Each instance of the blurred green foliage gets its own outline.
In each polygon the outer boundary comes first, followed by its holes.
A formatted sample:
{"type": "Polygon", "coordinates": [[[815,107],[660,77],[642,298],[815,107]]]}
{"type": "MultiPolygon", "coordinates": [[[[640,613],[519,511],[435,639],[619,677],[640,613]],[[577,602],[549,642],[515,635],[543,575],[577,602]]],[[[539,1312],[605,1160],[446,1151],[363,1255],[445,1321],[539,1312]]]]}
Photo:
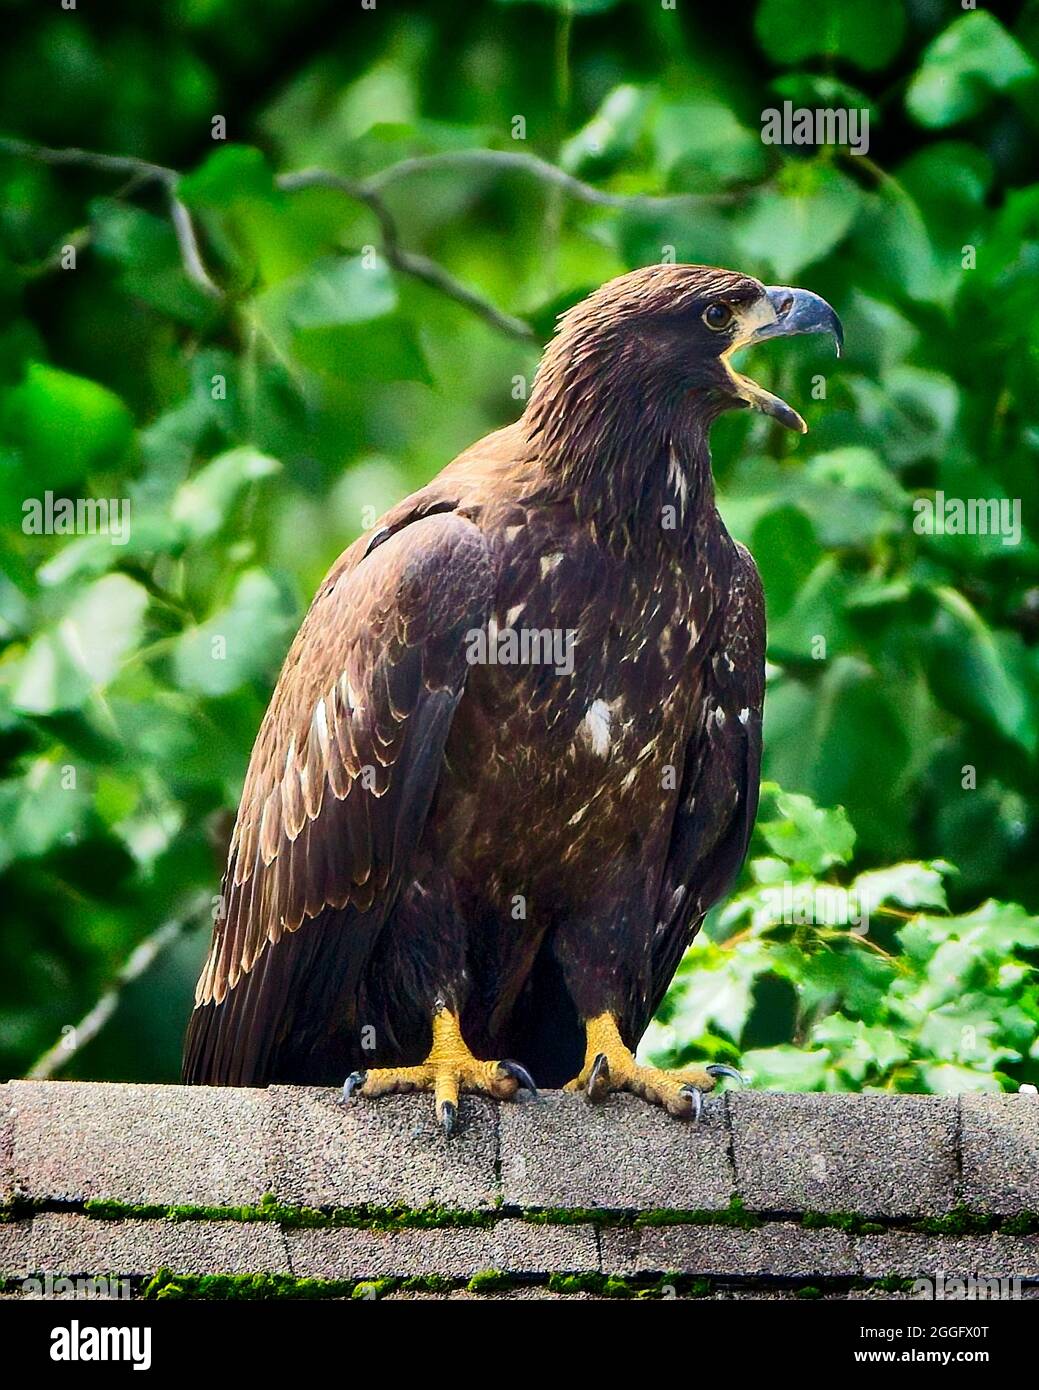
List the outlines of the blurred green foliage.
{"type": "Polygon", "coordinates": [[[760,418],[727,417],[713,439],[721,511],[762,568],[771,619],[765,774],[787,790],[767,802],[742,887],[690,953],[650,1041],[659,1055],[745,1055],[759,1085],[950,1090],[1039,1080],[1036,1046],[1039,877],[1033,850],[1039,703],[1039,570],[1032,502],[1039,449],[1039,192],[1039,7],[914,0],[765,0],[737,7],[588,0],[348,8],[315,0],[176,0],[154,12],[113,0],[101,14],[8,0],[0,72],[0,130],[16,140],[152,160],[182,177],[0,152],[0,903],[0,1074],[19,1074],[92,1006],[139,943],[171,919],[193,924],[122,996],[113,1021],[65,1069],[71,1075],[172,1079],[228,830],[251,744],[289,637],[327,565],[386,506],[428,478],[470,441],[516,416],[538,345],[492,320],[494,308],[548,335],[556,314],[610,276],[665,256],[723,264],[823,293],[845,318],[848,355],[836,366],[819,339],[785,344],[755,358],[753,374],[805,412],[813,433],[793,440],[760,418]],[[870,152],[763,144],[761,112],[784,103],[869,108],[870,152]],[[950,497],[1023,499],[1021,542],[915,531],[913,501],[940,490],[950,497]],[[24,533],[24,503],[48,492],[72,499],[130,499],[129,537],[24,533]],[[775,885],[844,885],[870,904],[870,929],[775,918],[775,885]],[[280,174],[316,167],[378,190],[375,202],[330,186],[286,187],[280,174]],[[570,192],[521,159],[537,155],[587,185],[570,192]],[[169,198],[193,230],[209,284],[178,237],[169,198]],[[507,151],[509,167],[462,153],[507,151]]]}

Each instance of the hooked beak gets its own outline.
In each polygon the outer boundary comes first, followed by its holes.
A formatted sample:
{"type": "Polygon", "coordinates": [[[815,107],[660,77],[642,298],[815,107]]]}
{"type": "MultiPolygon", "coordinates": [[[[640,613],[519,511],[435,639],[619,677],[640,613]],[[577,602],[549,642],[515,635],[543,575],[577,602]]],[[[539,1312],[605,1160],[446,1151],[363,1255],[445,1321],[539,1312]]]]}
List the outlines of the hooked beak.
{"type": "MultiPolygon", "coordinates": [[[[811,333],[826,332],[833,335],[838,358],[843,349],[843,331],[841,323],[833,308],[821,297],[807,290],[782,286],[770,286],[748,315],[742,332],[735,340],[728,352],[772,338],[811,333]]],[[[787,403],[729,367],[737,394],[750,406],[774,418],[786,427],[805,434],[808,428],[802,417],[787,403]]]]}

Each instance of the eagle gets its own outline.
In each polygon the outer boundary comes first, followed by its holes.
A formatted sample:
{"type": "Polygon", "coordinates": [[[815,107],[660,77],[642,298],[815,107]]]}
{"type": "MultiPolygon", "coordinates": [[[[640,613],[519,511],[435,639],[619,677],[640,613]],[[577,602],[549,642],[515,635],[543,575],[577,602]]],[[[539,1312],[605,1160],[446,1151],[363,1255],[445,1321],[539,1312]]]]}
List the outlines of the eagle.
{"type": "Polygon", "coordinates": [[[453,1131],[464,1092],[510,1100],[537,1085],[583,1091],[591,1102],[628,1090],[680,1117],[699,1118],[704,1094],[734,1069],[718,1065],[666,1070],[639,1063],[634,1052],[692,939],[743,863],[758,804],[766,626],[762,588],[751,555],[728,535],[715,504],[708,433],[722,411],[750,407],[799,432],[808,428],[794,408],[733,368],[733,352],[774,337],[829,331],[841,352],[841,323],[817,294],[702,265],[656,264],[613,278],[561,316],[519,419],[469,447],[426,486],[395,506],[332,565],[293,641],[253,748],[230,845],[214,928],[187,1033],[183,1073],[186,1083],[249,1086],[285,1083],[341,1085],[349,1103],[398,1091],[430,1091],[443,1130],[453,1131]]]}

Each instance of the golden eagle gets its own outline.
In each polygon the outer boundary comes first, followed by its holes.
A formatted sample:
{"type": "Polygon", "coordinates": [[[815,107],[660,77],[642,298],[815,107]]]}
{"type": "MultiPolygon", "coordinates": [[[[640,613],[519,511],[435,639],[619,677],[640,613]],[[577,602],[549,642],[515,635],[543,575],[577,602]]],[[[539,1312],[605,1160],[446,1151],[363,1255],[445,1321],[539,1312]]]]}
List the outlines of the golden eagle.
{"type": "Polygon", "coordinates": [[[509,1098],[534,1083],[585,1090],[591,1100],[624,1088],[681,1115],[696,1114],[722,1066],[666,1071],[638,1064],[632,1054],[706,913],[740,868],[758,801],[765,637],[763,596],[752,557],[729,537],[715,507],[707,434],[721,411],[748,405],[801,432],[807,427],[793,408],[731,368],[733,350],[773,337],[828,330],[841,346],[840,320],[819,296],[702,265],[656,265],[617,277],[567,312],[544,354],[522,418],[475,444],[348,549],[328,573],[291,647],[253,750],[228,855],[218,920],[188,1030],[183,1079],[206,1084],[342,1083],[346,1097],[429,1089],[448,1132],[463,1090],[509,1098]]]}

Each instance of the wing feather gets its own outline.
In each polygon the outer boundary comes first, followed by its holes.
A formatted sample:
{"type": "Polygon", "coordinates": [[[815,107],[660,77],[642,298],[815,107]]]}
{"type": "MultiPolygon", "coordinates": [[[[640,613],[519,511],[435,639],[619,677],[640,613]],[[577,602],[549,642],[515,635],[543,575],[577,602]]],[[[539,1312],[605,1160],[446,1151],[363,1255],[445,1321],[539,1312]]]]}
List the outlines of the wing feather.
{"type": "Polygon", "coordinates": [[[196,1082],[254,1073],[235,1051],[245,1047],[270,1061],[271,1045],[259,1040],[263,1030],[283,1030],[290,992],[278,977],[278,946],[286,932],[347,933],[342,948],[351,970],[360,970],[400,888],[440,776],[444,744],[466,678],[465,633],[485,624],[492,608],[494,579],[487,547],[476,525],[451,513],[437,513],[402,527],[367,554],[358,546],[337,564],[319,593],[293,642],[255,744],[232,837],[211,949],[199,981],[186,1052],[185,1077],[196,1082]]]}
{"type": "Polygon", "coordinates": [[[724,894],[743,863],[757,811],[760,778],[761,728],[764,694],[765,618],[764,597],[756,567],[749,553],[737,544],[730,587],[717,641],[707,660],[700,724],[689,740],[667,861],[659,890],[653,951],[653,1000],[643,1027],[659,1005],[683,954],[697,932],[708,909],[724,894]]]}

